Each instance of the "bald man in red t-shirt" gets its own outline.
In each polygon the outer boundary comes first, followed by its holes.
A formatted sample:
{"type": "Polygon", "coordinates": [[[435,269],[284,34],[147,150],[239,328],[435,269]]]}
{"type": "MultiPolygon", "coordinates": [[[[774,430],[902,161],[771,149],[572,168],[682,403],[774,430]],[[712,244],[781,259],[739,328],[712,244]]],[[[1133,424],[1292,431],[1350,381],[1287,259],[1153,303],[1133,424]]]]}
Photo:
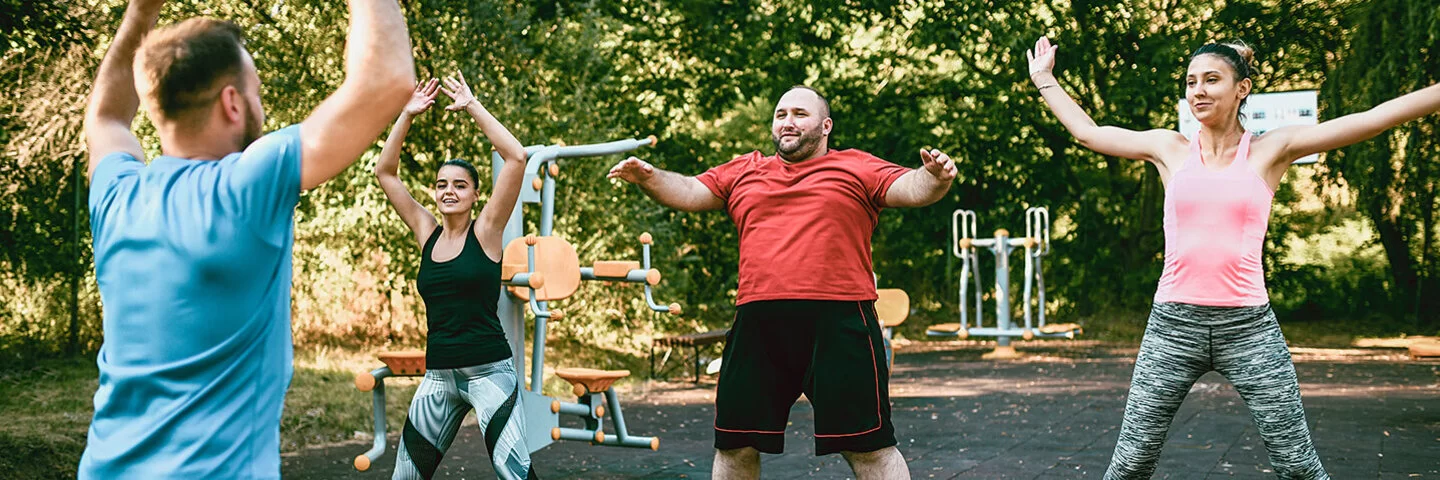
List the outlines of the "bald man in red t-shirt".
{"type": "Polygon", "coordinates": [[[784,93],[775,109],[771,129],[777,155],[765,156],[756,150],[693,177],[666,171],[631,156],[614,167],[607,176],[633,183],[662,205],[685,211],[726,210],[740,231],[738,308],[724,351],[716,399],[714,479],[759,479],[759,452],[782,453],[789,410],[802,392],[814,406],[816,455],[841,453],[860,479],[909,479],[906,463],[897,449],[888,396],[888,374],[881,328],[873,306],[877,296],[873,279],[870,240],[883,207],[917,207],[932,204],[944,196],[957,172],[951,159],[937,150],[921,151],[922,168],[908,169],[858,150],[830,150],[827,142],[833,127],[827,100],[815,90],[801,86],[784,93]]]}

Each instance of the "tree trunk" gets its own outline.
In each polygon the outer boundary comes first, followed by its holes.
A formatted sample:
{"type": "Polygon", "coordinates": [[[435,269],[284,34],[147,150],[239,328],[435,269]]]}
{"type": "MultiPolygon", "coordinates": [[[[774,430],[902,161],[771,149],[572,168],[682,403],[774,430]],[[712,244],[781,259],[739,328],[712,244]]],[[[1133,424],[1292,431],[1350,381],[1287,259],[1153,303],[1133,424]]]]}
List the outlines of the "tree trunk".
{"type": "Polygon", "coordinates": [[[1413,304],[1418,278],[1415,266],[1415,261],[1410,251],[1410,246],[1406,241],[1403,230],[1397,219],[1383,213],[1371,211],[1370,216],[1374,224],[1389,263],[1393,281],[1395,282],[1393,291],[1394,298],[1402,307],[1396,309],[1402,311],[1413,304]]]}

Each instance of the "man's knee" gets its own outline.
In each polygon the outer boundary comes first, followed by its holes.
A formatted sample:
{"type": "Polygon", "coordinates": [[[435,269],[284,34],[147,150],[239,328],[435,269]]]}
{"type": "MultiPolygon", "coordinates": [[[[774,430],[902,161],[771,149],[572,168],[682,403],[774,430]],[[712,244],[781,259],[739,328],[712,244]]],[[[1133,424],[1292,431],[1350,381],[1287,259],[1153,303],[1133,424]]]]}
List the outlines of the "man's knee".
{"type": "Polygon", "coordinates": [[[851,464],[872,464],[881,462],[895,454],[899,454],[895,446],[891,446],[867,452],[845,451],[840,452],[842,456],[851,464]]]}
{"type": "Polygon", "coordinates": [[[721,480],[758,480],[760,475],[759,451],[752,447],[743,447],[732,449],[716,449],[716,455],[712,470],[713,479],[721,480]]]}
{"type": "Polygon", "coordinates": [[[759,451],[752,447],[747,446],[733,449],[716,449],[717,455],[733,461],[742,461],[750,459],[754,459],[758,460],[759,455],[759,451]]]}

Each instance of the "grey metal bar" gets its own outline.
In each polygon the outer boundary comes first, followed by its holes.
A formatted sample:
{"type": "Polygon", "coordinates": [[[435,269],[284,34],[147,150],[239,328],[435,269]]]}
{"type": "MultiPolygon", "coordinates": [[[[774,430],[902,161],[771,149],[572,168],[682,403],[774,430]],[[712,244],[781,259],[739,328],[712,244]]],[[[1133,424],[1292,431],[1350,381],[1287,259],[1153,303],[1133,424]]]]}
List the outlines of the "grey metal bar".
{"type": "Polygon", "coordinates": [[[386,423],[384,378],[391,376],[393,371],[387,366],[374,369],[370,373],[376,382],[372,390],[373,424],[374,436],[372,448],[356,458],[353,465],[360,471],[367,470],[374,461],[384,454],[387,445],[386,434],[386,423]],[[365,460],[359,460],[362,456],[365,460]]]}
{"type": "MultiPolygon", "coordinates": [[[[973,328],[968,330],[969,336],[994,337],[1017,337],[1022,336],[1024,330],[1016,328],[1003,329],[990,327],[984,327],[982,328],[973,328]]],[[[1044,333],[1033,331],[1035,338],[1073,338],[1073,332],[1044,333]]],[[[927,336],[938,337],[954,337],[959,335],[955,333],[927,331],[927,336]]]]}
{"type": "Polygon", "coordinates": [[[600,418],[595,415],[590,406],[578,403],[570,402],[559,402],[559,414],[571,415],[590,418],[600,418]]]}
{"type": "MultiPolygon", "coordinates": [[[[996,325],[998,329],[1007,330],[1011,329],[1011,318],[1008,287],[1009,277],[1009,256],[1010,250],[1008,232],[1001,230],[996,232],[992,249],[995,253],[996,261],[996,290],[997,314],[996,325]]],[[[997,344],[1001,347],[1011,346],[1011,339],[1007,336],[997,337],[997,344]]]]}
{"type": "Polygon", "coordinates": [[[600,277],[595,275],[592,267],[584,267],[580,268],[582,280],[597,281],[609,281],[633,283],[647,283],[648,270],[642,269],[635,269],[628,271],[625,277],[600,277]]]}

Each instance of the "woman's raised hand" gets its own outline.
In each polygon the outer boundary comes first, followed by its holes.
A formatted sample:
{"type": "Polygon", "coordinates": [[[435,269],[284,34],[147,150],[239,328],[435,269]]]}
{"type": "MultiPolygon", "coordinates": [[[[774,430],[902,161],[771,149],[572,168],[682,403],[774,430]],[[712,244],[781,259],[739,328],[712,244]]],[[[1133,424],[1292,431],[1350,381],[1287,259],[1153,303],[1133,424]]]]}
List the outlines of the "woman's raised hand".
{"type": "Polygon", "coordinates": [[[1042,36],[1037,41],[1034,49],[1026,52],[1029,66],[1029,74],[1032,80],[1038,75],[1044,73],[1051,73],[1054,67],[1056,54],[1058,47],[1057,45],[1052,45],[1046,37],[1042,36]]]}
{"type": "Polygon", "coordinates": [[[436,78],[431,80],[418,83],[410,99],[404,107],[404,112],[408,115],[413,117],[427,111],[433,104],[439,90],[439,82],[436,78]]]}
{"type": "Polygon", "coordinates": [[[443,87],[444,93],[452,99],[453,103],[445,108],[449,111],[456,111],[463,110],[477,100],[463,77],[463,73],[457,72],[455,76],[445,78],[443,87]]]}

